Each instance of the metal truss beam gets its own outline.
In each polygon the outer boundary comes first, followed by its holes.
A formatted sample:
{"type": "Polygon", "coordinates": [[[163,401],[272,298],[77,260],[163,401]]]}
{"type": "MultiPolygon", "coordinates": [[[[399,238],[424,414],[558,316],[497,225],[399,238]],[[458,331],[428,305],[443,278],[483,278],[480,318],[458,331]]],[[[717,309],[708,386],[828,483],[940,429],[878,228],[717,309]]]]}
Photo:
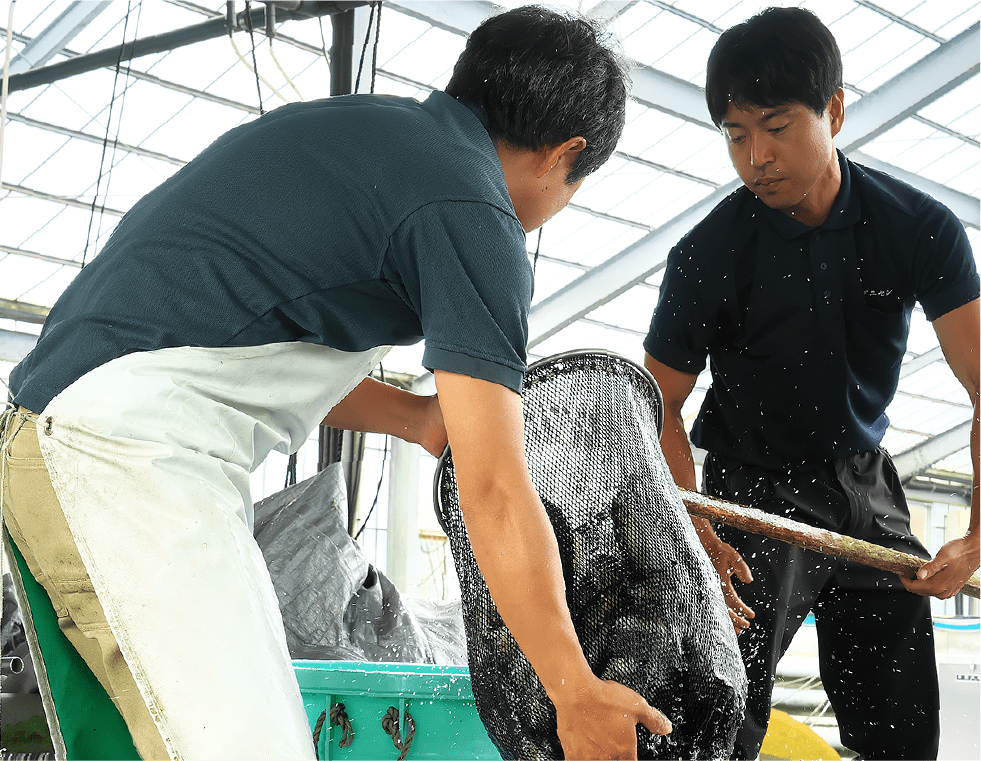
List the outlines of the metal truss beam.
{"type": "Polygon", "coordinates": [[[109,6],[108,0],[101,0],[97,2],[73,2],[46,28],[21,50],[19,54],[10,61],[9,74],[11,78],[15,75],[41,66],[64,50],[66,46],[80,31],[109,6]]]}
{"type": "MultiPolygon", "coordinates": [[[[202,41],[219,37],[228,33],[229,20],[221,17],[167,33],[130,41],[116,47],[78,56],[69,60],[9,76],[9,92],[27,89],[57,81],[86,72],[128,61],[147,55],[164,52],[202,41]]],[[[347,2],[299,2],[289,8],[279,7],[275,12],[278,21],[310,18],[344,12],[366,4],[367,0],[347,2]]],[[[236,15],[233,23],[244,28],[246,16],[254,29],[262,29],[266,22],[266,5],[253,8],[247,15],[244,10],[236,15]]]]}
{"type": "Polygon", "coordinates": [[[36,324],[42,324],[46,318],[49,310],[45,307],[15,300],[0,298],[0,318],[14,320],[36,324]]]}
{"type": "Polygon", "coordinates": [[[934,464],[959,451],[968,447],[971,425],[971,421],[967,420],[942,433],[931,437],[925,441],[893,457],[896,468],[901,480],[905,481],[925,471],[934,464]]]}
{"type": "Polygon", "coordinates": [[[981,68],[981,51],[979,47],[979,24],[975,24],[864,97],[850,109],[836,143],[847,153],[874,139],[978,73],[981,68]]]}

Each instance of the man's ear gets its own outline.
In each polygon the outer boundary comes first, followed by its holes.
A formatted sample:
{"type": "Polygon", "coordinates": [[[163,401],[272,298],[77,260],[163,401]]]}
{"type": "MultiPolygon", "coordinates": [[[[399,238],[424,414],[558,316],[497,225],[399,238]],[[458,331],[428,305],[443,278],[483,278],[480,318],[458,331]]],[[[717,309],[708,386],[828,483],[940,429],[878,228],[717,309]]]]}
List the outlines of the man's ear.
{"type": "Polygon", "coordinates": [[[566,174],[579,154],[587,145],[586,141],[582,136],[577,136],[555,145],[544,148],[539,154],[541,158],[535,176],[541,178],[558,165],[562,164],[566,166],[566,174]]]}
{"type": "Polygon", "coordinates": [[[832,139],[841,131],[844,120],[844,96],[843,89],[839,88],[829,101],[827,108],[827,112],[830,117],[830,126],[832,139]]]}

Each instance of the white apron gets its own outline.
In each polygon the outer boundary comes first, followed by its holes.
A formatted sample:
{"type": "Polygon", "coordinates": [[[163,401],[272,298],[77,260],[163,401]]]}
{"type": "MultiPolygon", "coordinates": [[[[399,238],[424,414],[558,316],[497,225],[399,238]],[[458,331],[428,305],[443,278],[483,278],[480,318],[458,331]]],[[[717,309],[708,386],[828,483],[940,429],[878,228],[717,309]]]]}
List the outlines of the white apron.
{"type": "Polygon", "coordinates": [[[173,758],[298,759],[315,757],[309,727],[287,650],[277,599],[262,556],[251,534],[252,514],[249,475],[272,450],[295,452],[331,409],[373,369],[389,347],[351,354],[312,344],[295,342],[253,347],[213,349],[183,347],[126,355],[91,371],[58,395],[39,415],[39,440],[52,482],[112,631],[173,758]]]}

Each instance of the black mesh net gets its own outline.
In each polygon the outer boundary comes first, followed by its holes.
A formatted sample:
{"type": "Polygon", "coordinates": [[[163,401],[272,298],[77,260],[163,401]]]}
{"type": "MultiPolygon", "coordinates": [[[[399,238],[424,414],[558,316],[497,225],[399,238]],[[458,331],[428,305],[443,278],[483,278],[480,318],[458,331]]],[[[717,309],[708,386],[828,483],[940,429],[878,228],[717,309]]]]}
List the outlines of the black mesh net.
{"type": "MultiPolygon", "coordinates": [[[[540,361],[529,368],[522,391],[527,457],[532,477],[554,529],[561,554],[569,608],[579,638],[594,673],[634,688],[673,722],[673,733],[661,738],[638,725],[639,758],[727,759],[742,718],[746,693],[746,677],[716,573],[704,553],[666,465],[659,443],[661,400],[655,381],[646,370],[619,356],[604,352],[575,352],[540,361]]],[[[440,461],[435,480],[437,513],[450,542],[461,587],[470,671],[478,713],[504,758],[562,758],[553,705],[498,613],[474,559],[460,510],[452,456],[447,452],[440,461]]]]}

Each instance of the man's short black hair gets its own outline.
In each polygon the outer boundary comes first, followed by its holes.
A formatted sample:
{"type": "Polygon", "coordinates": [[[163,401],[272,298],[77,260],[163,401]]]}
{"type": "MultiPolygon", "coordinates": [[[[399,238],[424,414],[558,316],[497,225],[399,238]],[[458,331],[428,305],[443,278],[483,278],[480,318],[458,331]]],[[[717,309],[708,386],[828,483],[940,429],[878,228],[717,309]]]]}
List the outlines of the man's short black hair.
{"type": "Polygon", "coordinates": [[[710,114],[717,127],[721,125],[731,103],[741,106],[773,107],[793,102],[802,103],[821,115],[831,98],[842,85],[842,64],[840,51],[830,30],[811,12],[802,8],[781,8],[771,7],[724,32],[714,46],[708,60],[706,84],[706,98],[710,114]]]}
{"type": "Polygon", "coordinates": [[[568,182],[575,182],[596,170],[608,159],[617,144],[625,122],[628,76],[621,56],[608,45],[601,31],[590,20],[537,6],[525,6],[486,19],[471,35],[455,66],[446,92],[454,98],[480,106],[488,116],[490,137],[516,148],[539,150],[581,135],[587,143],[570,171],[568,182]]]}

